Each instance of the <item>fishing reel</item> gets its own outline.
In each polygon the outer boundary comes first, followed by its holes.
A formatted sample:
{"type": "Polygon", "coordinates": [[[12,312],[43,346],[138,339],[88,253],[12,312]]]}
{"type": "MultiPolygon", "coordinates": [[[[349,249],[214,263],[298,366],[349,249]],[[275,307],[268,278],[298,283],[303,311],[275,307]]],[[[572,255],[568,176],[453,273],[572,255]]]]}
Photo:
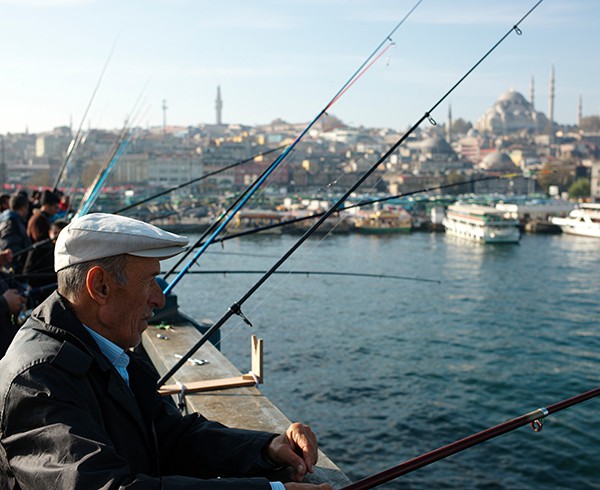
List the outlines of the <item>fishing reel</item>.
{"type": "Polygon", "coordinates": [[[28,308],[28,306],[30,295],[30,291],[31,289],[29,285],[27,285],[27,288],[21,293],[25,300],[18,314],[14,315],[13,318],[14,323],[19,326],[22,326],[32,313],[32,308],[28,308]]]}

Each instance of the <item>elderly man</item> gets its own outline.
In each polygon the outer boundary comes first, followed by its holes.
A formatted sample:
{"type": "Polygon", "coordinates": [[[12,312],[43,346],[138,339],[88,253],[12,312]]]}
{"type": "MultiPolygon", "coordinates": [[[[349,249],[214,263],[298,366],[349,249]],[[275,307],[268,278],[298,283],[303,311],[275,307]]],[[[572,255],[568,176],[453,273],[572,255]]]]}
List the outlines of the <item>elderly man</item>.
{"type": "MultiPolygon", "coordinates": [[[[301,481],[317,461],[317,437],[303,424],[292,424],[284,434],[231,429],[196,414],[184,416],[156,393],[157,372],[129,350],[139,343],[154,310],[164,305],[164,296],[156,282],[160,260],[178,254],[187,243],[187,239],[133,219],[108,214],[91,214],[73,221],[60,233],[55,250],[55,268],[58,274],[58,290],[38,307],[20,330],[0,364],[0,488],[46,489],[149,488],[246,489],[283,489],[284,485],[259,476],[278,466],[292,466],[294,480],[301,481]]],[[[328,485],[315,485],[292,482],[284,484],[286,489],[331,489],[328,485]]]]}

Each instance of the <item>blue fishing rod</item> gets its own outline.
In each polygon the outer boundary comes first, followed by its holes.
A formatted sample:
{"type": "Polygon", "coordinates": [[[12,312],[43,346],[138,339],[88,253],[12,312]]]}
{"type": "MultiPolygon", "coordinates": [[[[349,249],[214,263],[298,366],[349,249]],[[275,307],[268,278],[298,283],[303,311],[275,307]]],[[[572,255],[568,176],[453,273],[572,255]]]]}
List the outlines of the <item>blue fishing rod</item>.
{"type": "MultiPolygon", "coordinates": [[[[219,215],[201,235],[196,241],[177,261],[169,271],[164,275],[163,279],[167,279],[171,274],[175,273],[176,269],[183,263],[190,253],[199,246],[202,246],[206,237],[212,234],[229,214],[235,208],[247,197],[252,189],[254,184],[264,177],[271,170],[271,166],[268,166],[253,182],[250,186],[249,186],[230,204],[228,208],[219,215]]],[[[195,259],[188,264],[188,270],[194,262],[195,259]]],[[[216,239],[212,239],[212,243],[214,243],[216,239]]]]}
{"type": "Polygon", "coordinates": [[[91,188],[91,192],[87,198],[84,196],[80,208],[74,217],[78,217],[87,214],[97,199],[98,196],[104,185],[104,184],[110,173],[119,160],[122,155],[125,151],[135,134],[135,130],[131,129],[126,138],[124,138],[118,146],[116,151],[106,167],[101,172],[91,188]]]}
{"type": "Polygon", "coordinates": [[[265,274],[236,302],[231,305],[223,316],[211,326],[189,351],[170,369],[160,379],[157,384],[159,389],[212,335],[233,315],[239,316],[247,325],[252,326],[251,322],[246,318],[241,309],[243,305],[318,228],[341,206],[352,193],[356,191],[381,164],[427,119],[432,124],[437,124],[430,114],[514,31],[518,36],[522,34],[519,26],[544,0],[539,1],[475,63],[422,117],[395,143],[389,148],[387,152],[350,187],[339,200],[330,207],[328,211],[315,222],[265,274]]]}
{"type": "Polygon", "coordinates": [[[166,295],[173,289],[191,267],[211,244],[217,236],[227,225],[271,174],[288,155],[315,124],[327,111],[393,44],[392,37],[399,28],[408,18],[420,4],[423,0],[418,0],[417,2],[375,49],[327,104],[317,115],[301,132],[297,137],[251,186],[247,190],[245,194],[233,208],[232,210],[220,218],[220,223],[195,254],[192,258],[166,287],[163,292],[166,295]],[[381,49],[386,45],[385,49],[381,49]]]}
{"type": "Polygon", "coordinates": [[[148,83],[145,84],[133,106],[129,117],[127,117],[123,127],[115,143],[114,150],[111,157],[107,159],[107,163],[98,173],[92,184],[88,188],[81,202],[75,217],[79,217],[88,213],[98,197],[99,194],[103,187],[106,180],[113,169],[128,146],[136,132],[133,126],[133,122],[130,126],[129,121],[133,121],[140,101],[148,83]]]}

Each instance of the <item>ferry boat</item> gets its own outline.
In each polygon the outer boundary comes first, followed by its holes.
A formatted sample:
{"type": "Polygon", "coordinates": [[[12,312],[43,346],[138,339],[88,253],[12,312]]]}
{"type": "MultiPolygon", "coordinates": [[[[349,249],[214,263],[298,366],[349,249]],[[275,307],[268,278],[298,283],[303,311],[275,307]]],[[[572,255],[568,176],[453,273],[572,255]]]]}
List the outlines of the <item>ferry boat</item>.
{"type": "Polygon", "coordinates": [[[518,243],[520,239],[519,223],[517,219],[507,217],[504,212],[493,207],[488,206],[461,204],[453,204],[448,207],[443,223],[446,233],[463,238],[478,242],[487,243],[518,243]]]}
{"type": "Polygon", "coordinates": [[[563,233],[582,236],[600,238],[600,203],[583,203],[577,208],[571,211],[567,217],[554,217],[550,218],[551,223],[560,226],[563,233]]]}
{"type": "Polygon", "coordinates": [[[410,214],[403,209],[398,211],[386,210],[381,210],[363,215],[359,215],[355,220],[355,228],[359,233],[370,234],[379,234],[406,233],[410,232],[412,228],[412,219],[410,214]]]}

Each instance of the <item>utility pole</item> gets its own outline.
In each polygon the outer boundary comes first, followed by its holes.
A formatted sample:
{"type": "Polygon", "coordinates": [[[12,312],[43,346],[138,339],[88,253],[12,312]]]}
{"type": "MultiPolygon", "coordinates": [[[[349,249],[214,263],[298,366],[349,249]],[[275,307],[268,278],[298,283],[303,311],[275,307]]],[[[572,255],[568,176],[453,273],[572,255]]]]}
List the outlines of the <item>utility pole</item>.
{"type": "Polygon", "coordinates": [[[166,114],[167,108],[166,101],[164,98],[162,102],[163,118],[163,134],[166,134],[166,114]]]}

